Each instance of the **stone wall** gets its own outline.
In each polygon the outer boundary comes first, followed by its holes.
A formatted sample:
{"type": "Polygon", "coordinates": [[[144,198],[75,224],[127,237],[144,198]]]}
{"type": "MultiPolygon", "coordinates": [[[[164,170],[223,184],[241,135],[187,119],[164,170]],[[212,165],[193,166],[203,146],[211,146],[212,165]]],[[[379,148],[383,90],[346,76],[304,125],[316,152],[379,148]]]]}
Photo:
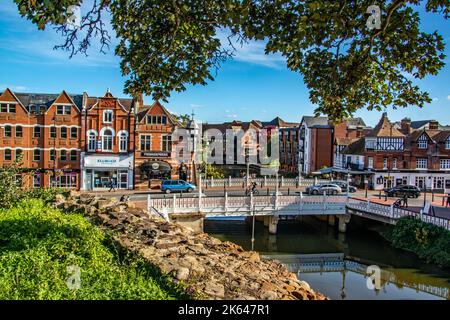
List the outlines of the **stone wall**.
{"type": "Polygon", "coordinates": [[[78,195],[74,193],[68,199],[58,196],[55,206],[63,210],[79,212],[85,214],[100,227],[111,234],[116,242],[123,248],[134,252],[145,258],[148,262],[158,267],[165,273],[169,274],[175,282],[181,281],[187,286],[187,291],[197,298],[204,299],[278,299],[322,300],[326,298],[321,294],[313,291],[306,282],[298,280],[295,274],[290,272],[278,262],[271,260],[261,260],[258,253],[244,251],[241,247],[230,242],[223,242],[204,233],[195,231],[174,223],[169,223],[158,217],[152,215],[140,208],[136,208],[130,203],[121,203],[114,199],[109,200],[95,197],[91,195],[78,195]]]}

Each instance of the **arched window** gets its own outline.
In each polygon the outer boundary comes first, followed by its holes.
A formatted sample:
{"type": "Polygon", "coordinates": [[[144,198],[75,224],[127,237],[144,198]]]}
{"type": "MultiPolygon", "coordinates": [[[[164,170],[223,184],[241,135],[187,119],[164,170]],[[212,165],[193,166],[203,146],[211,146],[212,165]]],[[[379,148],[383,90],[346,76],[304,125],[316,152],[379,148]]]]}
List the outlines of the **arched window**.
{"type": "Polygon", "coordinates": [[[127,132],[123,131],[119,133],[119,152],[127,152],[128,146],[128,136],[127,132]]]}
{"type": "Polygon", "coordinates": [[[90,132],[88,136],[88,151],[94,152],[96,149],[96,144],[97,136],[95,132],[90,132]]]}
{"type": "Polygon", "coordinates": [[[102,138],[103,142],[103,146],[102,150],[105,151],[112,151],[113,141],[113,134],[111,130],[110,129],[106,129],[103,133],[103,137],[102,138]]]}

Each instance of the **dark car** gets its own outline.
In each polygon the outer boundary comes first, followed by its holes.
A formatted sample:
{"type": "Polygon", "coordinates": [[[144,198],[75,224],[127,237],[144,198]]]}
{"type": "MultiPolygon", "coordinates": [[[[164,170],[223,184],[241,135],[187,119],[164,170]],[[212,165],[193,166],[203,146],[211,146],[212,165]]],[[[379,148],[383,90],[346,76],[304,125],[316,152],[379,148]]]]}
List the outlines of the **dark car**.
{"type": "MultiPolygon", "coordinates": [[[[347,190],[347,183],[343,181],[333,181],[330,183],[338,185],[338,186],[343,190],[341,191],[345,193],[347,190]]],[[[353,186],[349,185],[349,192],[352,193],[353,193],[357,191],[357,188],[353,186]]]]}
{"type": "Polygon", "coordinates": [[[390,197],[402,197],[406,195],[408,197],[418,198],[420,195],[420,190],[418,187],[410,185],[400,185],[402,186],[397,186],[392,188],[386,189],[384,189],[385,194],[390,197]]]}

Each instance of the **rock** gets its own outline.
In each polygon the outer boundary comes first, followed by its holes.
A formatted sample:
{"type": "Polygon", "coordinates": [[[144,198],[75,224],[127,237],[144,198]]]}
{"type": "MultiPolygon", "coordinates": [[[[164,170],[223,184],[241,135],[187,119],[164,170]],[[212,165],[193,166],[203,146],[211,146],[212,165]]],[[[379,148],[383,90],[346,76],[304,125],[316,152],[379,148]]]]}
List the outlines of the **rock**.
{"type": "Polygon", "coordinates": [[[310,291],[311,289],[309,284],[305,281],[300,281],[300,286],[306,290],[310,291]]]}
{"type": "Polygon", "coordinates": [[[300,300],[309,300],[307,293],[303,291],[295,291],[291,293],[293,296],[300,300]]]}
{"type": "Polygon", "coordinates": [[[274,300],[278,298],[278,296],[276,292],[272,291],[267,291],[265,292],[259,297],[263,300],[274,300]]]}
{"type": "Polygon", "coordinates": [[[223,285],[218,283],[208,283],[205,289],[205,293],[215,296],[219,298],[224,298],[225,294],[225,289],[223,285]]]}
{"type": "Polygon", "coordinates": [[[178,268],[176,274],[176,278],[179,280],[184,280],[188,279],[189,275],[190,272],[188,268],[183,267],[179,267],[181,268],[178,268]]]}

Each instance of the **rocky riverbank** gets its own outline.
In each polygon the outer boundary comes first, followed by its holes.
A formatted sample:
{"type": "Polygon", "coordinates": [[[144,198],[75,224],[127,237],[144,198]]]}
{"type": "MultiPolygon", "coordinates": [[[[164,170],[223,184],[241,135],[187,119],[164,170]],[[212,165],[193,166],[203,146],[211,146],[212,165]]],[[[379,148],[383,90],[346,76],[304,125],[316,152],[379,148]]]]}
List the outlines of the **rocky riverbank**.
{"type": "Polygon", "coordinates": [[[229,242],[223,242],[204,233],[195,232],[190,229],[173,223],[169,223],[158,217],[151,215],[143,209],[135,208],[132,203],[120,202],[114,199],[104,199],[88,195],[72,193],[71,197],[58,196],[55,205],[62,210],[81,213],[87,216],[98,225],[111,234],[113,238],[123,249],[132,251],[143,257],[150,263],[160,268],[162,272],[170,275],[175,282],[182,282],[193,297],[201,299],[276,299],[325,300],[325,296],[312,290],[306,282],[298,280],[295,274],[291,273],[281,264],[272,260],[261,260],[258,253],[244,251],[241,247],[229,242]]]}

